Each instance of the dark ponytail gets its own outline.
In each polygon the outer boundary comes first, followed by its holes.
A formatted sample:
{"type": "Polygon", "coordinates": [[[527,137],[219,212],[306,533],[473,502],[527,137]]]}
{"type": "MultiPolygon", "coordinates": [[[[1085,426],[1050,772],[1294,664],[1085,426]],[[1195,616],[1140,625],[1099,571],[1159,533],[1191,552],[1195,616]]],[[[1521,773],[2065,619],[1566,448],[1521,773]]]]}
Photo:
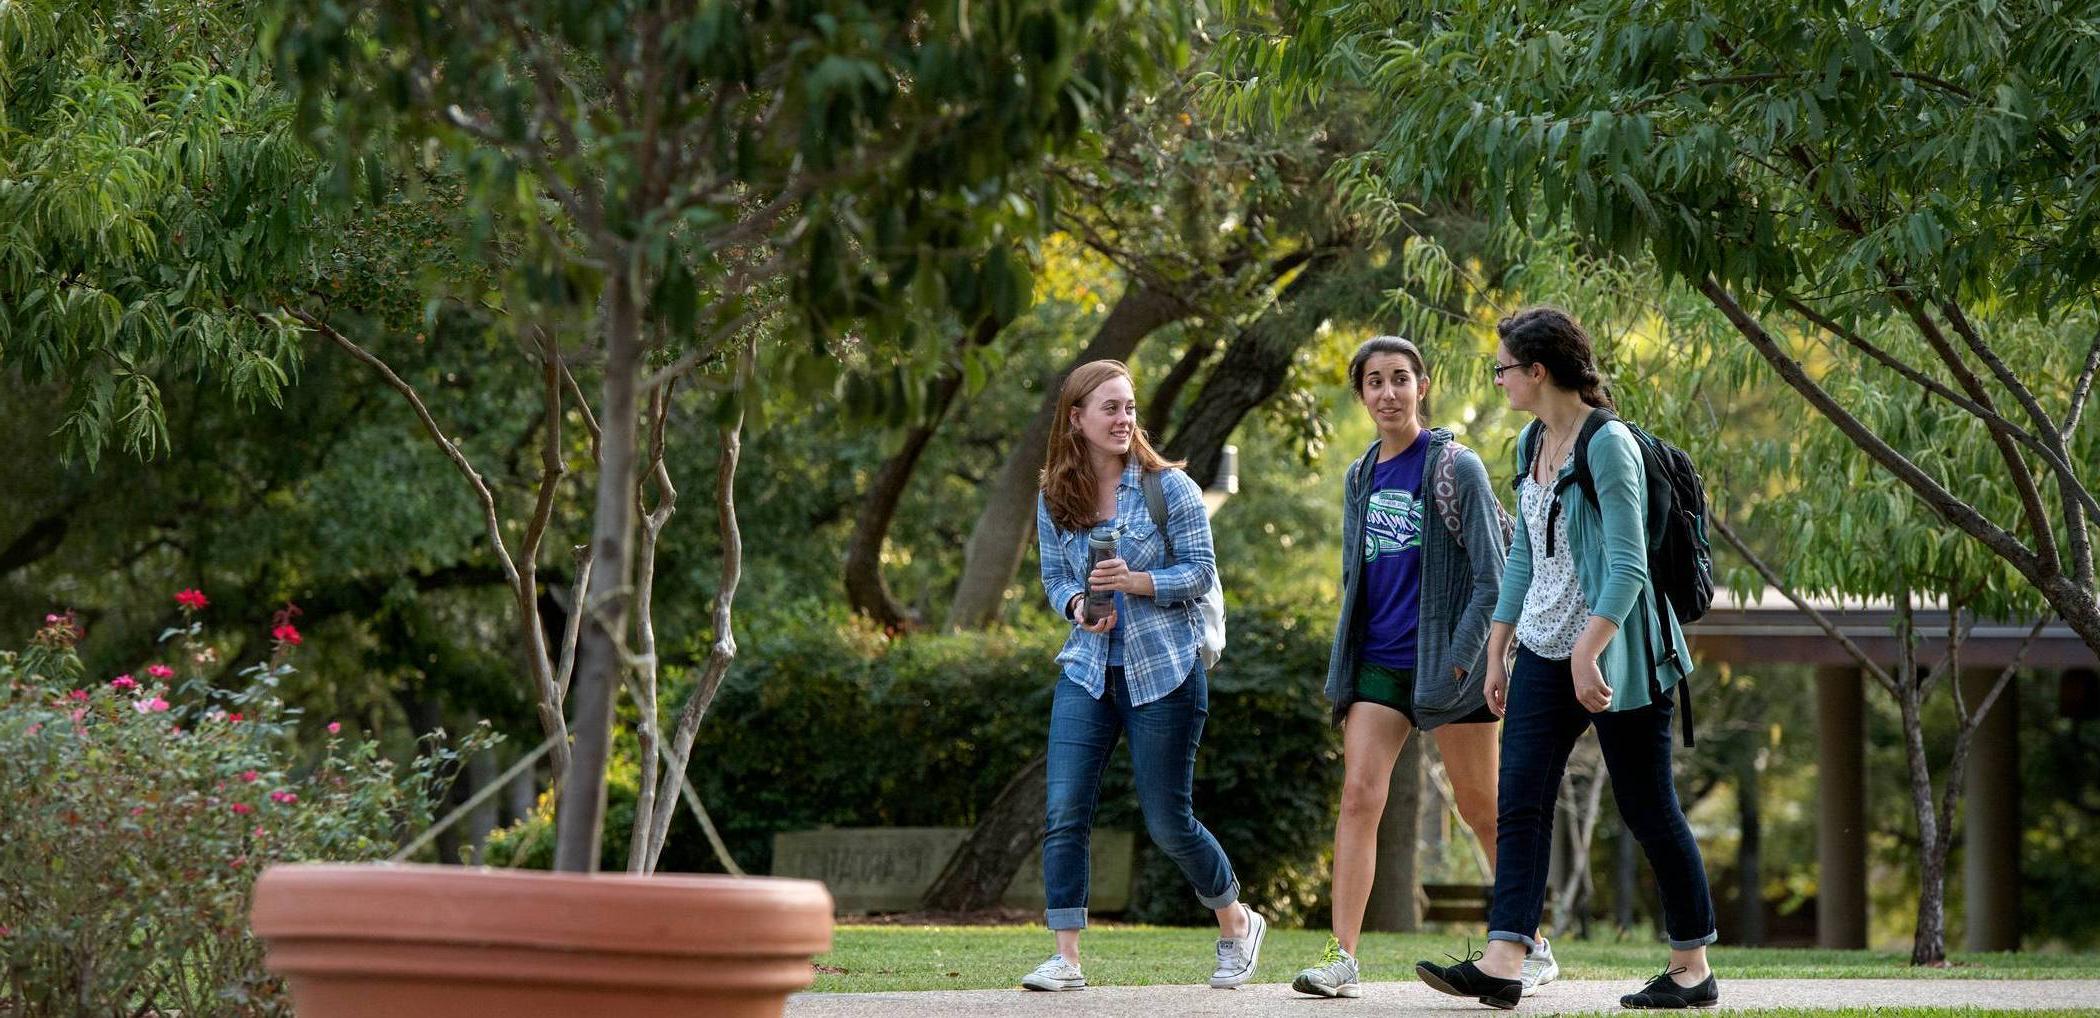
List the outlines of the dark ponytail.
{"type": "Polygon", "coordinates": [[[1523,310],[1499,320],[1496,327],[1502,345],[1516,362],[1540,364],[1558,387],[1575,392],[1585,404],[1616,411],[1615,405],[1598,371],[1591,338],[1568,313],[1556,307],[1541,306],[1523,310]]]}

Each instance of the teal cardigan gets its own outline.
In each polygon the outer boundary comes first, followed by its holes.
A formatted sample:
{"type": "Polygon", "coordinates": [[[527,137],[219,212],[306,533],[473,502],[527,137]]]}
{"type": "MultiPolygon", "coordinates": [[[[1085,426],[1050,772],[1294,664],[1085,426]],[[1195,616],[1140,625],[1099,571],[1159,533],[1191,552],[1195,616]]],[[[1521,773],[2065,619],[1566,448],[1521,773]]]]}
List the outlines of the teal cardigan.
{"type": "MultiPolygon", "coordinates": [[[[1667,632],[1656,634],[1655,595],[1647,573],[1646,476],[1636,438],[1616,420],[1599,429],[1589,441],[1586,454],[1599,502],[1595,508],[1573,484],[1562,492],[1562,510],[1567,520],[1568,551],[1575,555],[1576,574],[1590,613],[1607,618],[1621,627],[1599,657],[1600,672],[1612,689],[1611,711],[1644,707],[1652,702],[1651,683],[1643,680],[1653,672],[1654,686],[1667,691],[1689,674],[1691,657],[1681,629],[1672,613],[1663,612],[1667,632]]],[[[1527,527],[1520,519],[1505,567],[1493,621],[1513,625],[1518,621],[1531,580],[1533,555],[1527,527]]],[[[1531,469],[1527,454],[1532,422],[1517,441],[1520,480],[1531,469]]],[[[1572,462],[1561,470],[1562,478],[1572,472],[1572,462]]]]}

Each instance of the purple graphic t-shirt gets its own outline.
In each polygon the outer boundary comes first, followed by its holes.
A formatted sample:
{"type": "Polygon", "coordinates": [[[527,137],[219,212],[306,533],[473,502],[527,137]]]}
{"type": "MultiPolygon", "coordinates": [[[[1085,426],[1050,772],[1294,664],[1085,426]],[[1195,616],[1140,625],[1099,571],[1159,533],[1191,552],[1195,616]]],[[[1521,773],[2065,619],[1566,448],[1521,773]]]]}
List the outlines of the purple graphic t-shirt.
{"type": "Polygon", "coordinates": [[[1366,625],[1362,659],[1389,668],[1413,668],[1416,661],[1421,550],[1425,495],[1423,491],[1424,465],[1431,434],[1425,429],[1404,452],[1374,466],[1365,515],[1361,595],[1364,599],[1366,625]]]}

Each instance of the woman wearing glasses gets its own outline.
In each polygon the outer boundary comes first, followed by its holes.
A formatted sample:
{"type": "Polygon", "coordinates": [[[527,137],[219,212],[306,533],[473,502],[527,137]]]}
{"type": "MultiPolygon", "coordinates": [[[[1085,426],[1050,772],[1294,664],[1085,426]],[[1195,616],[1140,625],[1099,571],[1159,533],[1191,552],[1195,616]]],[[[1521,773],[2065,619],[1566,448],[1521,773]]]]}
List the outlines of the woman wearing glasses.
{"type": "Polygon", "coordinates": [[[1660,892],[1671,957],[1663,972],[1620,1002],[1628,1008],[1712,1007],[1719,999],[1705,950],[1718,936],[1703,861],[1674,790],[1671,767],[1672,689],[1686,676],[1690,654],[1673,613],[1654,611],[1657,596],[1647,574],[1647,476],[1637,438],[1614,417],[1602,417],[1582,450],[1595,498],[1575,488],[1577,442],[1593,415],[1610,411],[1587,333],[1563,310],[1537,307],[1501,320],[1496,380],[1512,408],[1535,415],[1518,440],[1520,517],[1488,640],[1485,687],[1489,707],[1505,718],[1499,787],[1498,862],[1485,951],[1455,965],[1417,964],[1418,975],[1436,989],[1505,1009],[1519,1004],[1527,948],[1536,942],[1546,889],[1554,807],[1568,756],[1583,731],[1595,727],[1620,813],[1650,860],[1660,892]]]}

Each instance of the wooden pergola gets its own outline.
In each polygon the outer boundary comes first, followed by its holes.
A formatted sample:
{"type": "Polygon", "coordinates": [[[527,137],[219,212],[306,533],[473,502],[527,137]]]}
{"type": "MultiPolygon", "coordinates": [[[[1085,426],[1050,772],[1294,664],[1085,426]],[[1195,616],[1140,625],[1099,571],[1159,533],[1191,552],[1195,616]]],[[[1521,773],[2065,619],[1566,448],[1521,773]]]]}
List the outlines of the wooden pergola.
{"type": "MultiPolygon", "coordinates": [[[[1818,944],[1830,948],[1867,947],[1864,676],[1856,660],[1809,616],[1776,592],[1768,591],[1751,604],[1722,603],[1686,632],[1702,667],[1725,661],[1737,666],[1805,664],[1815,668],[1818,763],[1818,944]]],[[[2017,697],[2005,696],[1982,721],[1973,744],[1964,810],[1965,943],[1969,950],[2017,950],[2020,945],[2020,795],[2017,697]]],[[[2057,621],[2043,627],[2020,660],[2024,672],[2057,674],[2067,709],[2100,711],[2096,656],[2067,625],[2057,621]]],[[[2034,624],[1984,620],[1974,625],[1961,646],[1962,682],[1969,702],[1975,703],[2003,669],[2014,661],[2034,624]]],[[[1882,604],[1811,603],[1812,607],[1879,665],[1894,667],[1899,651],[1893,606],[1882,604]]],[[[1920,634],[1919,662],[1929,664],[1944,654],[1948,619],[1945,608],[1916,610],[1912,619],[1920,634]]]]}

